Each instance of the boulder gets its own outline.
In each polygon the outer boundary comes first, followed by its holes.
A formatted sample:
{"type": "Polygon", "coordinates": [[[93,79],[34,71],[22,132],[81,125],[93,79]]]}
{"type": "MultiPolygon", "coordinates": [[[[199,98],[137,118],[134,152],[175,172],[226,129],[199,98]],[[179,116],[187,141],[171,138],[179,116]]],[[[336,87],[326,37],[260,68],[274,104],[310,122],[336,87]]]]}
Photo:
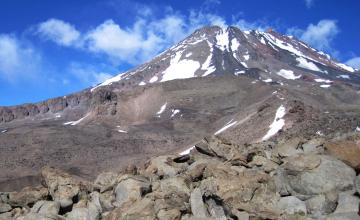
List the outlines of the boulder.
{"type": "Polygon", "coordinates": [[[8,212],[12,210],[12,207],[8,204],[0,202],[0,214],[3,213],[8,212]]]}
{"type": "Polygon", "coordinates": [[[297,155],[303,153],[303,151],[300,147],[302,143],[303,140],[299,138],[292,138],[292,139],[284,141],[276,146],[273,152],[274,155],[281,158],[286,157],[297,155]]]}
{"type": "Polygon", "coordinates": [[[360,220],[360,217],[357,212],[352,212],[354,213],[335,213],[330,215],[326,217],[326,220],[360,220]]]}
{"type": "Polygon", "coordinates": [[[329,192],[329,193],[317,195],[305,201],[306,206],[308,211],[308,213],[318,215],[324,215],[332,213],[335,209],[337,205],[338,196],[337,193],[333,192],[329,192]]]}
{"type": "Polygon", "coordinates": [[[102,193],[106,191],[111,190],[113,189],[116,183],[118,176],[119,175],[112,172],[105,172],[100,174],[99,174],[94,182],[94,188],[99,190],[102,193]]]}
{"type": "Polygon", "coordinates": [[[89,210],[86,208],[75,208],[70,212],[65,214],[66,220],[91,220],[92,218],[90,216],[89,210]]]}
{"type": "Polygon", "coordinates": [[[31,206],[32,205],[37,202],[37,201],[46,199],[49,193],[47,189],[43,187],[26,187],[21,190],[22,191],[17,192],[13,192],[9,193],[9,199],[8,203],[12,206],[18,206],[25,207],[29,205],[31,206]]]}
{"type": "Polygon", "coordinates": [[[283,166],[284,170],[279,170],[279,172],[284,172],[283,175],[285,183],[292,192],[296,194],[307,195],[316,195],[334,191],[345,191],[353,188],[355,176],[355,171],[341,161],[325,155],[302,155],[289,158],[283,166]]]}
{"type": "Polygon", "coordinates": [[[215,219],[222,220],[226,220],[228,219],[222,206],[217,204],[217,202],[212,198],[211,198],[206,201],[206,202],[208,209],[208,211],[211,217],[215,219]]]}
{"type": "Polygon", "coordinates": [[[358,141],[348,140],[340,140],[338,141],[334,141],[325,143],[325,146],[326,152],[342,161],[348,165],[355,169],[360,169],[360,144],[358,141]]]}
{"type": "Polygon", "coordinates": [[[203,196],[201,190],[198,188],[197,188],[192,191],[190,198],[190,202],[192,213],[194,217],[202,217],[206,218],[208,215],[205,205],[203,201],[203,196]]]}
{"type": "Polygon", "coordinates": [[[62,216],[58,215],[46,215],[38,213],[30,213],[26,215],[21,217],[16,218],[16,220],[64,220],[66,219],[62,216]]]}
{"type": "Polygon", "coordinates": [[[115,202],[115,196],[112,191],[106,191],[108,192],[101,193],[99,196],[101,206],[104,212],[105,211],[109,211],[113,210],[115,206],[114,207],[113,202],[115,202]]]}
{"type": "Polygon", "coordinates": [[[355,182],[355,188],[356,192],[360,194],[360,175],[358,175],[357,177],[356,175],[355,182]]]}
{"type": "Polygon", "coordinates": [[[176,209],[170,209],[168,210],[162,209],[158,212],[157,217],[157,219],[166,220],[180,220],[181,218],[181,214],[180,210],[176,209]]]}
{"type": "Polygon", "coordinates": [[[305,154],[311,153],[322,152],[323,152],[323,148],[322,146],[324,142],[324,139],[322,138],[314,138],[316,139],[312,139],[303,144],[302,145],[301,147],[305,154]]]}
{"type": "Polygon", "coordinates": [[[174,176],[184,170],[187,166],[185,163],[176,163],[173,161],[173,157],[169,156],[160,156],[151,159],[149,165],[146,167],[145,174],[149,175],[150,174],[155,174],[159,176],[169,177],[174,176]]]}
{"type": "Polygon", "coordinates": [[[154,202],[152,199],[148,198],[144,198],[142,199],[137,201],[133,203],[128,207],[124,209],[124,208],[120,207],[116,209],[109,213],[109,215],[104,219],[113,220],[123,219],[146,220],[151,220],[156,219],[156,213],[155,209],[154,202]]]}
{"type": "Polygon", "coordinates": [[[37,201],[39,202],[35,203],[31,210],[32,213],[38,213],[44,215],[56,215],[59,213],[60,207],[60,203],[56,201],[47,201],[41,200],[43,201],[37,201]]]}
{"type": "Polygon", "coordinates": [[[185,178],[178,176],[180,177],[173,177],[166,179],[162,180],[160,184],[160,190],[165,194],[179,193],[183,193],[187,195],[190,195],[190,190],[187,183],[185,178]]]}
{"type": "Polygon", "coordinates": [[[278,208],[288,214],[301,214],[306,215],[307,213],[305,202],[301,201],[301,200],[294,196],[289,196],[287,197],[283,197],[279,200],[278,204],[278,208]]]}
{"type": "Polygon", "coordinates": [[[123,204],[128,203],[126,204],[132,203],[139,199],[148,192],[152,191],[151,190],[151,186],[149,181],[145,178],[141,176],[138,176],[124,175],[119,182],[114,191],[115,192],[116,204],[117,207],[121,207],[123,204]]]}
{"type": "Polygon", "coordinates": [[[229,143],[225,143],[221,140],[217,138],[211,138],[208,143],[208,147],[212,152],[216,156],[228,161],[232,161],[233,163],[237,162],[239,164],[246,164],[247,162],[246,157],[240,153],[237,149],[237,147],[229,143]]]}
{"type": "Polygon", "coordinates": [[[60,170],[49,167],[44,167],[41,172],[42,177],[45,183],[49,190],[49,192],[52,197],[54,201],[60,202],[60,207],[67,207],[73,205],[73,198],[77,196],[80,192],[80,190],[83,186],[80,181],[74,178],[70,175],[60,170]]]}
{"type": "Polygon", "coordinates": [[[356,196],[354,196],[352,191],[345,191],[347,192],[343,192],[339,193],[339,195],[338,204],[334,213],[346,213],[357,212],[359,211],[359,207],[360,199],[356,196]]]}

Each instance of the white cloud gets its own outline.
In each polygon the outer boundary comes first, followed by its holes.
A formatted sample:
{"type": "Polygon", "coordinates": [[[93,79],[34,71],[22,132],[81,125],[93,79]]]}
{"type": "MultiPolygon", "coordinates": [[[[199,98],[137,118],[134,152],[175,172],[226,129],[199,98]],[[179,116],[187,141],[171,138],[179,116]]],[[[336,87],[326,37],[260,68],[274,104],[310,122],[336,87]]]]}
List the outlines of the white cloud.
{"type": "Polygon", "coordinates": [[[233,16],[233,21],[234,25],[238,27],[242,30],[255,30],[264,31],[269,28],[270,28],[269,26],[259,22],[258,21],[250,22],[243,19],[236,20],[233,16]]]}
{"type": "Polygon", "coordinates": [[[360,57],[355,57],[351,59],[346,62],[346,64],[354,68],[359,69],[360,69],[360,57]]]}
{"type": "Polygon", "coordinates": [[[296,36],[318,49],[323,50],[332,51],[333,49],[331,47],[332,42],[339,32],[339,29],[335,20],[331,20],[323,19],[325,20],[321,20],[316,24],[309,24],[307,28],[304,30],[297,28],[292,28],[288,29],[288,33],[296,36]]]}
{"type": "MultiPolygon", "coordinates": [[[[77,80],[86,85],[91,85],[93,86],[103,82],[108,79],[112,78],[114,76],[110,74],[102,71],[98,71],[99,68],[92,65],[85,64],[76,62],[72,62],[69,66],[68,68],[68,72],[74,76],[77,80]]],[[[66,83],[62,82],[65,84],[68,84],[68,80],[66,80],[66,83]]]]}
{"type": "Polygon", "coordinates": [[[2,34],[0,37],[0,77],[1,77],[9,81],[14,82],[20,79],[26,79],[34,77],[38,73],[38,69],[41,61],[41,57],[34,49],[27,45],[25,45],[18,40],[15,36],[2,34]]]}
{"type": "Polygon", "coordinates": [[[150,56],[152,56],[161,49],[161,40],[154,33],[150,32],[147,33],[143,31],[146,30],[146,23],[142,20],[137,21],[132,28],[125,29],[121,27],[112,20],[108,20],[89,32],[86,36],[87,48],[91,51],[97,53],[103,53],[107,55],[111,58],[119,61],[131,63],[137,63],[146,59],[150,56]]]}
{"type": "Polygon", "coordinates": [[[53,18],[39,24],[37,29],[37,33],[41,36],[48,40],[50,40],[58,44],[58,45],[67,46],[73,46],[79,43],[80,36],[80,32],[72,25],[64,21],[53,18]]]}
{"type": "Polygon", "coordinates": [[[313,6],[314,2],[314,0],[305,0],[305,3],[307,8],[311,8],[313,6]]]}
{"type": "Polygon", "coordinates": [[[170,8],[169,12],[173,12],[166,14],[163,18],[157,19],[150,17],[138,17],[135,23],[129,27],[122,27],[112,20],[108,20],[98,26],[94,29],[89,31],[85,36],[85,47],[95,53],[102,53],[108,55],[114,62],[125,62],[133,64],[137,64],[146,61],[159,53],[168,47],[181,40],[185,37],[190,34],[196,29],[206,25],[211,25],[226,26],[225,20],[219,16],[213,14],[191,11],[190,12],[188,17],[174,13],[170,8]]]}

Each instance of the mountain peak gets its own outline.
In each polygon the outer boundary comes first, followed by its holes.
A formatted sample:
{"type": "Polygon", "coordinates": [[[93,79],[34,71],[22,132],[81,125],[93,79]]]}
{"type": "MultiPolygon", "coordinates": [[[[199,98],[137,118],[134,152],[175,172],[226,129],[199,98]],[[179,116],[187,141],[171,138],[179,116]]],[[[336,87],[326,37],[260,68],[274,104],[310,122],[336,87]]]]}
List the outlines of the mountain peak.
{"type": "Polygon", "coordinates": [[[276,74],[283,69],[289,70],[300,76],[308,76],[312,78],[324,78],[334,81],[340,81],[356,83],[360,80],[354,69],[338,62],[326,54],[311,47],[305,43],[295,38],[280,34],[272,29],[269,29],[265,32],[255,30],[251,31],[241,31],[238,27],[231,26],[223,28],[219,26],[206,26],[196,30],[193,34],[159,55],[149,62],[142,65],[130,71],[121,74],[93,88],[92,91],[96,89],[100,86],[108,85],[123,80],[131,81],[133,84],[142,85],[178,79],[197,77],[204,77],[210,75],[233,75],[248,74],[256,69],[257,74],[253,77],[283,82],[289,80],[285,77],[276,79],[280,74],[276,74]]]}

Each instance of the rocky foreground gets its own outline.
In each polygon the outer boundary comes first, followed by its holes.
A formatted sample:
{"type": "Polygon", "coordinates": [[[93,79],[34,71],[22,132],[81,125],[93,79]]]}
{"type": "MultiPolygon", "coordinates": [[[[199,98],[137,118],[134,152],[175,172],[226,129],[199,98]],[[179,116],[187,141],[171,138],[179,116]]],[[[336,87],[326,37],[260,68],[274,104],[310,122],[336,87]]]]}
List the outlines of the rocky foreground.
{"type": "Polygon", "coordinates": [[[132,165],[119,174],[107,172],[100,174],[93,183],[88,182],[59,170],[48,167],[42,169],[43,186],[25,188],[19,192],[0,192],[0,219],[33,220],[58,220],[139,219],[236,219],[240,220],[255,219],[347,219],[351,220],[360,219],[359,208],[360,176],[356,175],[360,165],[360,134],[356,132],[330,137],[319,136],[311,139],[297,138],[237,146],[215,137],[205,139],[186,155],[167,155],[153,158],[142,169],[132,165]]]}

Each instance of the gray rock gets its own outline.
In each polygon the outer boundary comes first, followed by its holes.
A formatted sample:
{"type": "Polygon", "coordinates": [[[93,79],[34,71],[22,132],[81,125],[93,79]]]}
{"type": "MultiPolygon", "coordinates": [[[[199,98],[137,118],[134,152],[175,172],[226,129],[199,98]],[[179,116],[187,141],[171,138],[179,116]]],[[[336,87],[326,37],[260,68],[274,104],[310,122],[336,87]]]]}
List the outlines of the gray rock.
{"type": "Polygon", "coordinates": [[[38,201],[46,198],[48,194],[48,190],[46,188],[40,187],[26,187],[21,190],[22,191],[17,192],[13,192],[9,193],[9,201],[8,201],[11,206],[18,206],[25,207],[30,204],[33,204],[38,201]]]}
{"type": "Polygon", "coordinates": [[[101,193],[99,196],[101,206],[104,211],[109,211],[114,209],[113,201],[114,203],[115,201],[115,196],[112,191],[106,191],[108,192],[101,193]]]}
{"type": "Polygon", "coordinates": [[[146,169],[146,173],[151,174],[156,174],[159,176],[171,177],[174,176],[187,167],[184,163],[178,164],[180,163],[175,163],[171,157],[167,156],[160,156],[152,159],[151,160],[149,165],[146,169]]]}
{"type": "Polygon", "coordinates": [[[9,204],[1,203],[0,201],[0,213],[2,213],[7,212],[12,210],[12,208],[9,204]]]}
{"type": "Polygon", "coordinates": [[[326,219],[327,220],[360,220],[360,217],[357,212],[352,212],[354,213],[337,213],[329,215],[326,219]]]}
{"type": "Polygon", "coordinates": [[[323,155],[306,155],[302,156],[289,158],[289,161],[285,165],[285,180],[292,190],[299,194],[306,195],[314,195],[321,194],[332,191],[342,191],[352,189],[354,184],[355,175],[356,175],[354,170],[341,161],[331,157],[323,155]],[[321,161],[319,164],[317,160],[321,161]]]}
{"type": "Polygon", "coordinates": [[[87,205],[89,218],[88,220],[99,220],[103,211],[100,201],[100,197],[98,192],[92,192],[90,195],[90,203],[89,201],[87,205]]]}
{"type": "Polygon", "coordinates": [[[304,202],[298,199],[297,197],[293,196],[289,196],[287,197],[283,197],[279,200],[278,204],[278,208],[288,214],[306,214],[307,212],[306,206],[304,202]]]}
{"type": "Polygon", "coordinates": [[[313,214],[319,215],[328,214],[332,213],[335,209],[337,205],[337,200],[338,198],[337,193],[336,193],[330,192],[332,193],[322,194],[318,195],[311,198],[305,201],[306,206],[308,211],[308,213],[313,214]]]}
{"type": "Polygon", "coordinates": [[[94,183],[94,185],[95,189],[99,189],[101,193],[111,189],[115,186],[118,175],[119,174],[117,174],[110,172],[106,172],[99,174],[96,179],[94,183]]]}
{"type": "Polygon", "coordinates": [[[65,220],[65,218],[59,215],[47,215],[36,213],[28,213],[28,214],[22,217],[16,218],[16,220],[65,220]]]}
{"type": "Polygon", "coordinates": [[[194,217],[206,217],[208,216],[207,211],[205,205],[203,201],[201,189],[197,188],[191,193],[190,198],[190,202],[192,213],[194,217]]]}
{"type": "Polygon", "coordinates": [[[177,193],[183,193],[187,195],[190,195],[190,190],[184,178],[182,177],[172,177],[161,181],[160,186],[161,191],[165,193],[166,194],[170,194],[174,192],[177,193]]]}
{"type": "Polygon", "coordinates": [[[334,213],[343,213],[358,212],[359,210],[359,204],[360,200],[358,197],[354,196],[352,191],[346,191],[348,192],[343,192],[339,193],[338,205],[334,213]]]}
{"type": "Polygon", "coordinates": [[[73,210],[65,215],[66,219],[67,220],[89,220],[91,219],[89,214],[89,210],[86,208],[74,208],[73,210]]]}
{"type": "Polygon", "coordinates": [[[50,194],[54,200],[60,202],[60,206],[63,207],[67,207],[72,205],[73,204],[73,200],[72,199],[80,193],[80,182],[67,173],[64,172],[60,170],[49,167],[45,167],[41,170],[41,174],[49,191],[50,194]]]}
{"type": "Polygon", "coordinates": [[[321,138],[317,138],[319,139],[312,139],[302,145],[302,150],[303,148],[304,153],[319,152],[323,151],[323,148],[318,147],[321,146],[323,144],[324,140],[321,138]]]}
{"type": "Polygon", "coordinates": [[[355,187],[356,193],[357,191],[360,195],[360,175],[358,175],[355,179],[355,187]]]}
{"type": "Polygon", "coordinates": [[[126,175],[121,178],[123,178],[116,187],[115,190],[116,206],[120,207],[123,204],[129,202],[134,202],[142,197],[146,192],[150,191],[151,187],[150,183],[147,179],[140,177],[126,175]]]}
{"type": "Polygon", "coordinates": [[[35,203],[30,212],[37,213],[45,215],[56,215],[59,213],[60,207],[60,203],[55,201],[39,201],[35,203]]]}
{"type": "Polygon", "coordinates": [[[223,207],[217,204],[216,204],[215,200],[211,199],[210,199],[206,201],[207,206],[208,204],[208,209],[210,216],[216,219],[221,220],[227,220],[227,218],[224,211],[223,207]]]}

